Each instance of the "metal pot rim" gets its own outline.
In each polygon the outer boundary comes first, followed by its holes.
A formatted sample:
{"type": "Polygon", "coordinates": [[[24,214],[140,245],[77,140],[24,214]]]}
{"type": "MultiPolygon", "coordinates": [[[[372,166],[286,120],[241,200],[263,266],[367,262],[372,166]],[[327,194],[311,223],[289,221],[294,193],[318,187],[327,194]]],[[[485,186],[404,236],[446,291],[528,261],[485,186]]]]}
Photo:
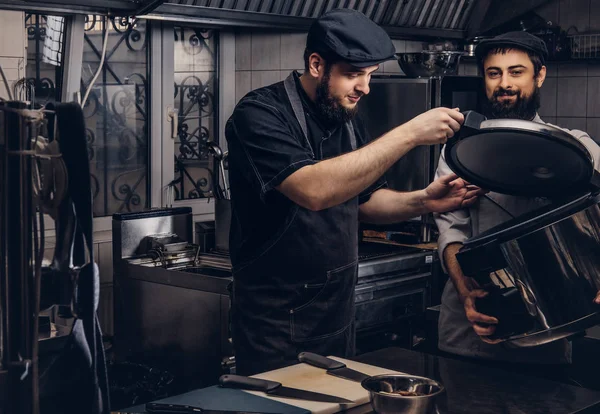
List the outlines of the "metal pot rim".
{"type": "Polygon", "coordinates": [[[361,386],[366,390],[373,394],[383,397],[387,397],[401,399],[425,399],[434,397],[445,392],[445,388],[443,384],[438,381],[425,377],[407,374],[381,374],[379,375],[372,376],[361,381],[361,386]],[[440,388],[439,390],[434,393],[425,395],[417,396],[403,396],[399,394],[387,393],[383,393],[379,391],[375,391],[368,388],[366,384],[370,381],[377,380],[385,379],[386,378],[411,378],[425,380],[429,382],[433,383],[440,388]]]}

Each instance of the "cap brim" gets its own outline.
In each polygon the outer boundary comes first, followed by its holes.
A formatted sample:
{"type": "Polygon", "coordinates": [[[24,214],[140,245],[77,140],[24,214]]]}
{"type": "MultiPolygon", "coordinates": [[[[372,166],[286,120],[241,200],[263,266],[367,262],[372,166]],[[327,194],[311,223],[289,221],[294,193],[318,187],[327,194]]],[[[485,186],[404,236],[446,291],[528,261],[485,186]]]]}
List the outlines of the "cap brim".
{"type": "Polygon", "coordinates": [[[378,65],[386,61],[392,60],[396,60],[397,59],[395,55],[382,59],[375,60],[369,61],[349,61],[344,59],[344,61],[355,67],[362,68],[378,65]]]}
{"type": "Polygon", "coordinates": [[[547,57],[537,51],[533,48],[522,43],[509,40],[497,40],[491,39],[489,40],[484,40],[478,44],[475,50],[475,56],[480,60],[492,49],[503,47],[511,48],[512,47],[527,50],[539,54],[544,61],[547,57]]]}

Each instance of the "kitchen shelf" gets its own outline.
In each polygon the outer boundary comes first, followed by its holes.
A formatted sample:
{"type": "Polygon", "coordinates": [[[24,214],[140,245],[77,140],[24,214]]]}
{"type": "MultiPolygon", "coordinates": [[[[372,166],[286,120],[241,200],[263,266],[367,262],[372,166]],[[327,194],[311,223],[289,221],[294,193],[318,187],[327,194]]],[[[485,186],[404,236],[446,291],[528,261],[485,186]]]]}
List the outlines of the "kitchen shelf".
{"type": "Polygon", "coordinates": [[[571,50],[571,59],[600,59],[600,33],[588,33],[586,34],[569,35],[571,50]]]}

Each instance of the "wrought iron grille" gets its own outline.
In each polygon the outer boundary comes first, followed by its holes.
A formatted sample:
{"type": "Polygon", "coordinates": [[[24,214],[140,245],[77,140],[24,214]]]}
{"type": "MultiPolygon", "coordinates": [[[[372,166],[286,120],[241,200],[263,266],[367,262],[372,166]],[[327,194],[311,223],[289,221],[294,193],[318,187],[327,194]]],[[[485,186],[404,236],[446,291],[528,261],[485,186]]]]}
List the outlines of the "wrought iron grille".
{"type": "Polygon", "coordinates": [[[209,154],[206,144],[215,140],[218,104],[217,100],[218,46],[218,31],[180,27],[175,27],[174,68],[175,87],[174,91],[175,105],[178,109],[178,137],[175,142],[175,178],[173,182],[176,200],[203,198],[213,197],[213,190],[217,177],[214,166],[214,159],[209,154]]]}
{"type": "Polygon", "coordinates": [[[26,77],[17,81],[13,87],[15,99],[29,101],[39,105],[43,105],[49,102],[56,102],[60,101],[63,68],[64,36],[64,17],[50,16],[38,14],[25,14],[25,27],[28,38],[26,77]],[[52,24],[48,26],[49,20],[52,24]]]}
{"type": "Polygon", "coordinates": [[[148,60],[148,44],[149,34],[144,20],[129,20],[125,18],[112,18],[107,21],[103,16],[89,15],[86,21],[81,86],[81,93],[84,94],[99,65],[105,31],[109,33],[106,55],[102,71],[90,94],[84,109],[86,123],[95,216],[105,216],[120,212],[140,211],[148,206],[148,160],[149,124],[147,92],[148,60]]]}

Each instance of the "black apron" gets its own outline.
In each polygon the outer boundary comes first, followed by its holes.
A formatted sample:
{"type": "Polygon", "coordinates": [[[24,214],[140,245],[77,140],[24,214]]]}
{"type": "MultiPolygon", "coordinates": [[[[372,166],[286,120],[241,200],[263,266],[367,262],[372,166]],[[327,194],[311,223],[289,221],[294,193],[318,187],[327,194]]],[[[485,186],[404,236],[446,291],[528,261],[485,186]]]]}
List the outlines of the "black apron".
{"type": "MultiPolygon", "coordinates": [[[[278,231],[260,248],[260,254],[253,260],[233,268],[234,279],[232,301],[232,330],[236,359],[236,371],[242,375],[249,375],[297,363],[297,354],[304,351],[347,357],[354,355],[354,293],[357,275],[358,253],[358,196],[339,205],[316,212],[294,205],[278,231]]],[[[310,144],[307,123],[299,94],[292,74],[284,81],[285,89],[308,146],[316,160],[337,156],[325,136],[315,152],[310,144]]],[[[352,122],[343,125],[350,137],[350,150],[356,149],[356,140],[352,122]]]]}

